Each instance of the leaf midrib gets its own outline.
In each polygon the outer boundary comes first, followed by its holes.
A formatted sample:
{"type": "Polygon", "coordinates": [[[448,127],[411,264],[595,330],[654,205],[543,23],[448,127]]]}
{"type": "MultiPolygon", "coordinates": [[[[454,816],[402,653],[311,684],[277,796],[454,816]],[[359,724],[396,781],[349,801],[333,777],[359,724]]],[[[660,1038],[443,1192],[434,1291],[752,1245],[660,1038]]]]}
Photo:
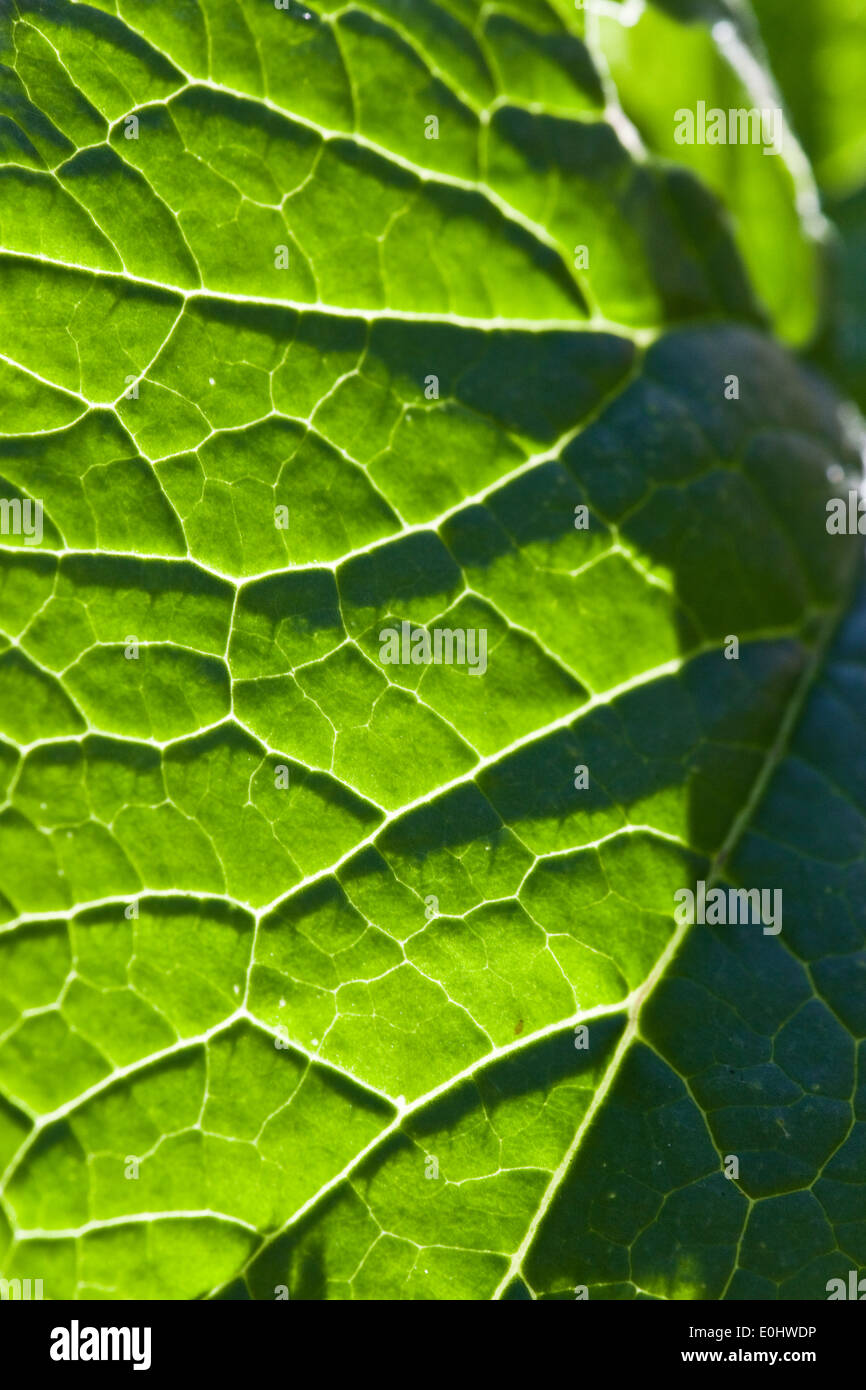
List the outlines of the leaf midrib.
{"type": "MultiPolygon", "coordinates": [[[[641,1040],[640,1021],[644,1010],[691,930],[692,924],[686,923],[678,926],[643,986],[634,991],[627,1009],[628,1023],[590,1105],[564,1158],[546,1188],[524,1240],[492,1298],[500,1299],[513,1279],[522,1274],[524,1262],[530,1253],[534,1237],[581,1148],[583,1139],[621,1069],[622,1063],[634,1041],[641,1040]]],[[[757,811],[773,777],[788,751],[791,738],[812,688],[824,669],[824,662],[837,630],[849,608],[855,584],[852,579],[849,590],[828,620],[782,717],[775,739],[767,752],[744,805],[734,819],[725,840],[712,861],[705,880],[710,889],[723,879],[725,867],[757,811]]],[[[718,1152],[703,1111],[698,1109],[714,1149],[718,1152]]],[[[524,1278],[525,1285],[534,1301],[536,1293],[524,1278]]],[[[737,1270],[735,1256],[730,1278],[737,1270]]]]}

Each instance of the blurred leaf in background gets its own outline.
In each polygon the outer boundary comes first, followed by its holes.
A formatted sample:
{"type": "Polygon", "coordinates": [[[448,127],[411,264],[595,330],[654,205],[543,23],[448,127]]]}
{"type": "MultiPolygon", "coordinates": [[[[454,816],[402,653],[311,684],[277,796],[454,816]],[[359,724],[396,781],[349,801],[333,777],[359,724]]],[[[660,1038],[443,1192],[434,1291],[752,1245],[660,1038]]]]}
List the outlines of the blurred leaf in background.
{"type": "Polygon", "coordinates": [[[829,321],[817,357],[848,393],[866,408],[866,0],[752,0],[771,67],[785,96],[793,125],[813,165],[827,214],[840,232],[832,259],[833,292],[829,321]]]}

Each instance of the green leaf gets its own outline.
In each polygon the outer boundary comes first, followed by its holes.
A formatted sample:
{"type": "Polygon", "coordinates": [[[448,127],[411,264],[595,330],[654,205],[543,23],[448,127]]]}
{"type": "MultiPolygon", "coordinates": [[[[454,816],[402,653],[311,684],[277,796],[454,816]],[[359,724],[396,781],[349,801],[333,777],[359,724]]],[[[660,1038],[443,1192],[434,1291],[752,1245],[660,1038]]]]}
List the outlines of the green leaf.
{"type": "Polygon", "coordinates": [[[860,485],[860,448],[833,392],[771,336],[802,342],[815,320],[816,240],[801,211],[805,174],[761,158],[720,170],[670,143],[673,107],[693,95],[661,88],[664,52],[702,51],[693,76],[740,96],[702,21],[727,17],[727,7],[676,5],[602,21],[566,3],[372,0],[361,7],[15,1],[0,14],[0,1045],[0,1266],[4,1278],[42,1278],[46,1298],[805,1298],[866,1261],[862,1081],[866,608],[859,537],[827,534],[827,501],[860,485]],[[701,883],[782,895],[782,927],[678,923],[676,895],[701,883]],[[385,632],[467,633],[466,660],[388,661],[385,632]]]}
{"type": "Polygon", "coordinates": [[[645,5],[633,24],[604,13],[598,21],[600,41],[628,118],[652,152],[694,172],[723,199],[731,217],[731,228],[754,285],[780,336],[798,346],[808,343],[820,323],[820,295],[828,228],[820,210],[813,177],[788,118],[783,100],[763,63],[752,25],[745,24],[743,7],[718,0],[679,0],[662,3],[645,5]],[[767,112],[758,132],[748,120],[749,140],[730,141],[731,113],[767,112]],[[691,112],[696,117],[695,139],[682,143],[680,113],[691,112]],[[723,131],[710,128],[713,112],[724,112],[723,131]],[[697,17],[711,21],[710,25],[680,22],[697,17]],[[706,112],[707,122],[697,120],[699,108],[706,112]]]}
{"type": "Polygon", "coordinates": [[[866,302],[863,267],[866,256],[866,99],[862,78],[866,46],[866,30],[860,0],[816,0],[815,4],[793,8],[781,0],[755,0],[755,9],[770,60],[788,96],[792,116],[815,171],[833,227],[832,262],[835,289],[816,356],[862,409],[866,406],[866,302]]]}

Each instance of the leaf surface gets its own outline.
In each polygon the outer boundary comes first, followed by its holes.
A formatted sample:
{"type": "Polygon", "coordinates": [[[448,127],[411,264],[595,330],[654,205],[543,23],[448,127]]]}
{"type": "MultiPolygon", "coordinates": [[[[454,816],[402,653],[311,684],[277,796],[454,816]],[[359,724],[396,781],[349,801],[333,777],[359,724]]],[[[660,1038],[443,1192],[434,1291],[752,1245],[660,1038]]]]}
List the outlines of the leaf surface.
{"type": "Polygon", "coordinates": [[[759,159],[745,186],[669,160],[637,120],[641,81],[618,95],[610,39],[567,4],[381,3],[281,10],[261,2],[97,5],[19,0],[0,17],[0,493],[7,504],[42,501],[43,535],[3,534],[0,556],[0,1247],[4,1277],[43,1277],[48,1298],[552,1298],[556,1297],[824,1298],[825,1281],[864,1260],[863,1103],[856,1063],[863,1027],[863,597],[855,602],[861,544],[825,530],[826,500],[859,484],[860,459],[831,392],[773,339],[803,337],[815,244],[798,213],[790,173],[759,159]],[[677,926],[673,894],[700,881],[783,892],[784,928],[677,926]],[[382,631],[402,626],[486,632],[486,666],[384,663],[382,631]],[[789,234],[788,259],[742,258],[742,228],[728,212],[763,190],[789,234]]]}

